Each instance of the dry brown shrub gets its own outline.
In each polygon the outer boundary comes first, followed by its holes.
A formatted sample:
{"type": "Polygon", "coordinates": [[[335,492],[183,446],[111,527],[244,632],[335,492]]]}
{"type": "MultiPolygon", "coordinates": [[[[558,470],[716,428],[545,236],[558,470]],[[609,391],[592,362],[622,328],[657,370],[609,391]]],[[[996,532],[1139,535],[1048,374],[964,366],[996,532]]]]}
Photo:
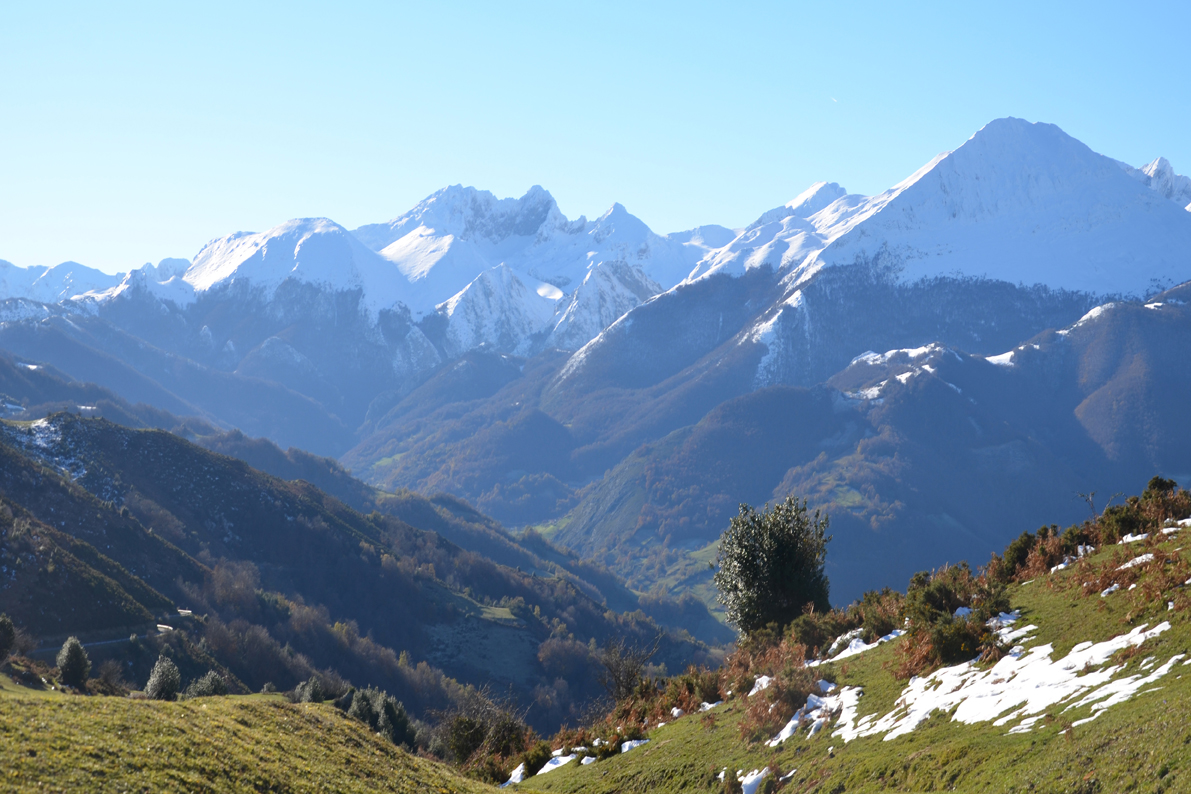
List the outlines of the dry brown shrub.
{"type": "Polygon", "coordinates": [[[1052,535],[1039,540],[1030,551],[1027,557],[1026,562],[1018,578],[1026,580],[1048,575],[1053,567],[1063,562],[1064,556],[1062,538],[1056,535],[1052,535]]]}
{"type": "Polygon", "coordinates": [[[740,725],[741,738],[752,742],[770,738],[806,704],[809,695],[818,690],[818,673],[805,665],[806,646],[784,641],[752,657],[750,673],[754,679],[762,675],[769,675],[772,679],[768,687],[755,695],[747,696],[748,705],[740,725]]]}
{"type": "Polygon", "coordinates": [[[921,632],[906,636],[897,646],[892,666],[893,675],[900,680],[906,680],[914,676],[923,674],[927,670],[935,665],[937,656],[929,633],[921,632]]]}

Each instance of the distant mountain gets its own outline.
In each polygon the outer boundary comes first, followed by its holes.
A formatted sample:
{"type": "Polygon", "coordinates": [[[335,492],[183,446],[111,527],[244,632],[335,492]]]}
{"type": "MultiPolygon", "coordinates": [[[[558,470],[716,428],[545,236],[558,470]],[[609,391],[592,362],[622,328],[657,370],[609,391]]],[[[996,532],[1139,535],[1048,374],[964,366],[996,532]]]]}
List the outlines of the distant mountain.
{"type": "Polygon", "coordinates": [[[120,283],[121,275],[114,276],[73,262],[67,262],[51,267],[38,267],[22,268],[0,259],[0,296],[7,298],[23,298],[45,303],[52,303],[68,299],[78,295],[110,289],[120,283]]]}
{"type": "Polygon", "coordinates": [[[519,199],[496,199],[491,193],[457,185],[439,191],[407,213],[387,223],[361,227],[354,232],[359,239],[393,263],[426,296],[409,304],[415,314],[423,313],[465,287],[480,272],[501,264],[567,292],[582,283],[591,266],[604,262],[623,262],[641,270],[648,278],[668,289],[685,278],[698,260],[733,237],[730,231],[721,227],[709,227],[661,237],[617,203],[596,221],[566,219],[549,193],[536,185],[519,199]]]}
{"type": "MultiPolygon", "coordinates": [[[[1181,413],[1167,416],[1153,384],[1164,382],[1152,361],[1175,367],[1158,334],[1096,319],[1140,311],[1181,339],[1180,286],[1191,279],[1190,183],[1161,158],[1137,169],[1096,153],[1052,125],[1001,118],[877,197],[850,195],[837,183],[820,182],[738,231],[710,226],[662,237],[617,205],[595,221],[567,219],[541,187],[515,200],[460,186],[446,188],[390,222],[348,230],[326,219],[293,220],[263,233],[236,233],[209,243],[191,263],[168,261],[121,276],[118,284],[48,304],[17,296],[0,303],[0,348],[159,409],[340,459],[357,477],[385,489],[451,493],[508,525],[537,527],[572,550],[601,561],[641,590],[702,588],[708,547],[737,503],[802,492],[840,516],[831,565],[857,572],[874,553],[920,568],[1002,545],[1021,512],[961,483],[1013,483],[1018,457],[980,450],[1001,444],[1028,457],[1023,502],[1054,516],[1078,508],[1068,492],[1191,470],[1164,439],[1181,437],[1181,413]],[[1029,389],[1007,389],[1023,369],[997,368],[996,357],[1070,329],[1064,340],[1080,339],[1091,328],[1107,328],[1106,339],[1081,354],[1063,340],[1029,389]],[[941,372],[955,361],[988,375],[982,385],[887,369],[922,364],[941,372]],[[1068,365],[1092,356],[1119,368],[1091,393],[1089,369],[1068,365]],[[964,435],[975,424],[1000,440],[964,435]]],[[[832,574],[842,593],[871,574],[832,574]]]]}
{"type": "Polygon", "coordinates": [[[896,186],[874,197],[844,195],[837,185],[818,185],[790,206],[766,213],[733,242],[701,263],[696,277],[723,271],[738,273],[747,268],[765,266],[788,272],[786,281],[793,289],[825,267],[872,263],[894,271],[898,280],[909,283],[932,277],[966,276],[1105,295],[1114,294],[1141,296],[1183,282],[1191,275],[1187,251],[1191,241],[1191,217],[1183,209],[1191,181],[1174,175],[1168,163],[1160,157],[1131,179],[1118,162],[1096,153],[1055,126],[1008,118],[991,122],[956,150],[941,154],[896,186]]]}

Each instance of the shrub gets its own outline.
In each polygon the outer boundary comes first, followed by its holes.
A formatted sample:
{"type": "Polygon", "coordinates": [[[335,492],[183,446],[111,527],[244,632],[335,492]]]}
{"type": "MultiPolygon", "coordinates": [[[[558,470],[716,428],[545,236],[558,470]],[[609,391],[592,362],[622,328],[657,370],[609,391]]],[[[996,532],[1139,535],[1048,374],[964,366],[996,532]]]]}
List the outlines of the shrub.
{"type": "Polygon", "coordinates": [[[783,628],[797,618],[809,604],[822,613],[829,609],[828,595],[829,585],[824,569],[826,546],[831,537],[827,535],[828,517],[817,511],[811,517],[804,502],[789,496],[785,501],[759,512],[744,503],[721,537],[714,580],[729,620],[746,635],[771,623],[783,628]]]}
{"type": "Polygon", "coordinates": [[[184,694],[185,698],[209,697],[214,696],[222,696],[228,694],[228,687],[224,678],[211,669],[203,676],[193,681],[187,688],[184,694]]]}
{"type": "Polygon", "coordinates": [[[119,662],[113,659],[107,659],[99,665],[95,679],[90,684],[92,691],[106,695],[123,696],[128,694],[129,686],[123,678],[123,667],[119,662]]]}
{"type": "Polygon", "coordinates": [[[293,698],[294,702],[310,703],[308,702],[318,703],[324,701],[324,694],[322,686],[317,676],[311,676],[309,679],[299,684],[294,691],[293,698]]]}
{"type": "MultiPolygon", "coordinates": [[[[967,563],[956,566],[946,566],[932,573],[920,572],[912,577],[906,596],[906,614],[909,621],[910,640],[901,644],[898,650],[900,660],[896,672],[897,677],[904,678],[923,673],[926,669],[939,664],[953,664],[979,657],[986,660],[999,658],[1004,650],[998,637],[986,624],[989,619],[1010,608],[1007,592],[1003,583],[988,576],[974,576],[967,563]],[[972,610],[966,615],[955,614],[962,606],[972,610]]],[[[1040,546],[1057,546],[1058,538],[1040,529],[1041,542],[1034,544],[1027,554],[1027,560],[1041,555],[1040,546]]]]}
{"type": "Polygon", "coordinates": [[[458,763],[465,763],[482,745],[487,734],[486,726],[480,720],[462,715],[458,715],[452,719],[448,726],[448,734],[447,743],[452,754],[458,763]]]}
{"type": "Polygon", "coordinates": [[[524,752],[521,758],[521,763],[525,764],[525,776],[528,777],[537,774],[552,757],[552,752],[549,744],[543,741],[539,741],[524,752]]]}
{"type": "Polygon", "coordinates": [[[647,663],[657,652],[661,638],[660,634],[650,649],[629,645],[625,639],[619,636],[611,638],[600,653],[599,660],[604,669],[599,676],[599,682],[603,685],[614,704],[631,697],[640,686],[647,663]]]}
{"type": "Polygon", "coordinates": [[[368,725],[370,729],[389,739],[392,743],[412,749],[417,745],[416,730],[402,704],[382,690],[367,688],[360,690],[350,689],[343,695],[334,701],[334,705],[345,712],[351,717],[368,725]]]}
{"type": "Polygon", "coordinates": [[[64,643],[57,656],[56,662],[59,670],[59,678],[64,683],[77,688],[84,687],[91,668],[91,663],[82,645],[77,637],[71,636],[64,643]]]}
{"type": "Polygon", "coordinates": [[[0,614],[0,664],[4,663],[15,646],[16,640],[16,632],[15,627],[11,619],[5,614],[0,614]]]}
{"type": "Polygon", "coordinates": [[[162,654],[154,665],[144,691],[147,697],[157,700],[173,701],[177,698],[180,687],[180,673],[174,662],[162,654]]]}
{"type": "Polygon", "coordinates": [[[818,673],[804,664],[806,651],[803,646],[788,641],[784,641],[764,652],[753,656],[751,663],[751,673],[755,677],[765,674],[772,678],[767,688],[748,698],[747,708],[739,726],[741,738],[751,742],[769,739],[805,705],[810,694],[818,691],[818,673]]]}

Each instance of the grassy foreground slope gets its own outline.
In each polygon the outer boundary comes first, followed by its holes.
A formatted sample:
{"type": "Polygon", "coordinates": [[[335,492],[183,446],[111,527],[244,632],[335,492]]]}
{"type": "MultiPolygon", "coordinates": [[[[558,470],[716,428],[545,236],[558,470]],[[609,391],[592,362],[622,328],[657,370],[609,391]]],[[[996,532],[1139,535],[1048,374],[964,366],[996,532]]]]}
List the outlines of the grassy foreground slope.
{"type": "MultiPolygon", "coordinates": [[[[1117,653],[1105,664],[1076,668],[1077,678],[1110,670],[1113,684],[1126,683],[1130,677],[1149,677],[1173,659],[1168,671],[1098,713],[1091,703],[1075,706],[1090,690],[1059,700],[1038,712],[1036,721],[1020,733],[1008,733],[1026,717],[1022,713],[998,726],[992,720],[970,723],[955,721],[955,709],[934,711],[911,732],[886,740],[884,731],[847,742],[838,734],[841,714],[834,713],[823,730],[810,737],[807,725],[778,747],[742,741],[740,727],[748,702],[738,695],[704,715],[688,715],[646,732],[650,741],[641,747],[586,766],[573,763],[519,785],[519,790],[549,792],[646,792],[721,791],[720,771],[774,769],[783,777],[794,770],[780,790],[792,792],[935,791],[1060,792],[1191,791],[1191,643],[1191,595],[1183,582],[1191,555],[1190,528],[1140,543],[1110,545],[1066,569],[1009,587],[1011,604],[1021,615],[1014,627],[1037,626],[1025,639],[1016,639],[1026,654],[1050,644],[1050,660],[1060,661],[1080,643],[1103,642],[1146,624],[1150,629],[1168,621],[1171,627],[1137,647],[1117,653]],[[1154,554],[1153,560],[1122,570],[1118,567],[1144,554],[1154,554]],[[1121,589],[1101,598],[1100,591],[1112,579],[1121,589]]],[[[893,677],[909,637],[901,637],[839,662],[819,667],[819,674],[840,686],[862,687],[856,711],[857,723],[868,715],[906,714],[896,703],[910,682],[893,677]]],[[[992,662],[974,665],[981,672],[992,669],[992,662]]]]}
{"type": "Polygon", "coordinates": [[[173,703],[109,697],[86,697],[29,691],[0,676],[0,791],[367,792],[487,792],[495,789],[458,775],[447,766],[410,755],[328,704],[290,704],[279,696],[258,696],[203,698],[173,703]]]}

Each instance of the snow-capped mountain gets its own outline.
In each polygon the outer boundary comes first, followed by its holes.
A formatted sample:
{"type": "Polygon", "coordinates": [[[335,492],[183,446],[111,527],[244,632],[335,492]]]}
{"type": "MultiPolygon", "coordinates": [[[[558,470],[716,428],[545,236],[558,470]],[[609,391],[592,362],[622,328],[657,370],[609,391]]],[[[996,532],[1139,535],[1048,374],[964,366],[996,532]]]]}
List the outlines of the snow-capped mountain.
{"type": "Polygon", "coordinates": [[[445,320],[445,330],[435,335],[442,347],[436,356],[426,356],[426,338],[394,354],[395,367],[407,374],[417,361],[433,364],[484,344],[512,353],[526,354],[546,344],[576,349],[628,310],[682,280],[708,251],[732,239],[733,231],[710,225],[663,238],[618,204],[594,222],[566,219],[549,193],[536,185],[520,199],[497,199],[489,192],[455,186],[438,192],[398,219],[349,231],[327,219],[294,219],[262,233],[238,232],[209,242],[192,261],[172,260],[134,270],[106,289],[82,290],[96,302],[142,298],[187,308],[202,296],[236,287],[238,293],[254,294],[264,304],[277,304],[278,290],[285,284],[301,284],[327,295],[355,294],[360,311],[375,325],[383,312],[408,313],[412,322],[445,320]]]}
{"type": "Polygon", "coordinates": [[[1121,163],[1126,172],[1163,196],[1191,212],[1191,177],[1176,174],[1170,162],[1163,157],[1159,157],[1139,170],[1121,163]]]}
{"type": "Polygon", "coordinates": [[[710,226],[666,236],[656,234],[618,203],[591,223],[583,216],[571,222],[562,214],[550,193],[536,185],[519,199],[498,199],[488,192],[458,185],[440,190],[403,215],[387,223],[368,225],[354,231],[359,240],[395,264],[417,290],[409,306],[418,317],[468,285],[481,272],[500,264],[569,293],[585,279],[590,267],[606,261],[621,261],[641,269],[645,276],[667,289],[682,281],[701,257],[732,239],[734,233],[722,227],[710,226]]]}
{"type": "Polygon", "coordinates": [[[22,268],[0,259],[0,297],[24,298],[44,303],[54,303],[87,292],[105,290],[113,287],[121,281],[121,275],[110,275],[75,262],[67,262],[51,267],[36,267],[22,268]]]}
{"type": "Polygon", "coordinates": [[[939,155],[898,185],[874,197],[849,195],[836,183],[818,183],[786,205],[767,212],[724,247],[708,254],[682,284],[630,312],[578,352],[561,372],[559,389],[599,388],[584,372],[615,373],[619,362],[651,362],[633,376],[637,383],[660,383],[700,359],[704,368],[749,361],[752,389],[774,384],[813,385],[865,351],[917,347],[938,340],[981,354],[998,353],[994,345],[1014,343],[1048,327],[1067,325],[1109,295],[1141,296],[1191,280],[1191,214],[1180,205],[1182,181],[1162,159],[1136,170],[1096,153],[1055,126],[1004,118],[987,125],[956,150],[939,155]],[[750,282],[739,289],[726,287],[724,280],[750,282]],[[707,333],[706,322],[716,322],[716,333],[707,333]]]}
{"type": "Polygon", "coordinates": [[[876,196],[841,195],[838,186],[819,183],[786,207],[766,213],[735,240],[700,263],[692,278],[722,271],[733,274],[764,265],[791,273],[788,283],[795,286],[824,267],[872,263],[894,272],[902,282],[957,275],[1101,294],[1139,295],[1191,279],[1191,217],[1179,202],[1191,181],[1177,176],[1162,158],[1130,175],[1116,161],[1096,153],[1055,126],[1009,118],[991,122],[955,151],[942,153],[898,185],[876,196]]]}
{"type": "Polygon", "coordinates": [[[259,234],[237,233],[212,241],[203,248],[181,278],[199,293],[242,280],[252,288],[265,290],[270,297],[287,279],[312,285],[333,293],[361,291],[361,304],[372,314],[409,301],[408,283],[395,266],[369,249],[344,228],[325,218],[292,220],[259,234]]]}

